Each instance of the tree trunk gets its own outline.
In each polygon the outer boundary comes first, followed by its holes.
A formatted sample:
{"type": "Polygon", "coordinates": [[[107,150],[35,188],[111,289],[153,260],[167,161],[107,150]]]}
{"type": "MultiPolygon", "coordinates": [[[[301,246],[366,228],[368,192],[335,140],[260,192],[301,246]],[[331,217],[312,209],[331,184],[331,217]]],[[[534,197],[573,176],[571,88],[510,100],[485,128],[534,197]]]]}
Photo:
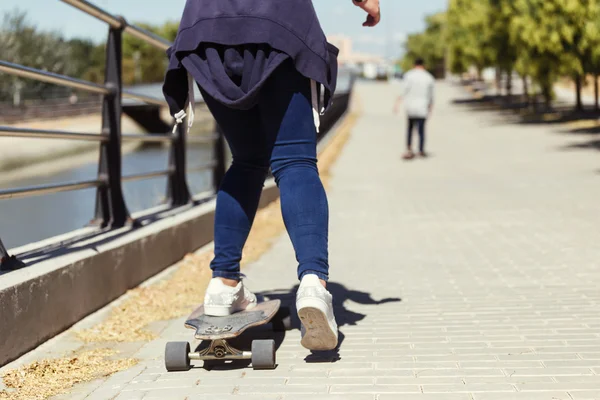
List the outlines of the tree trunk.
{"type": "Polygon", "coordinates": [[[509,97],[509,99],[512,94],[512,71],[510,70],[507,71],[506,89],[506,93],[509,97]]]}
{"type": "Polygon", "coordinates": [[[498,67],[496,67],[496,72],[495,76],[496,84],[496,94],[497,96],[501,96],[501,81],[502,73],[500,68],[498,67]]]}
{"type": "Polygon", "coordinates": [[[599,91],[598,74],[594,74],[594,84],[595,104],[595,110],[596,112],[600,111],[599,100],[599,91]]]}
{"type": "Polygon", "coordinates": [[[581,97],[582,87],[582,78],[580,75],[576,75],[574,79],[575,84],[576,96],[576,111],[583,111],[582,96],[581,97]]]}
{"type": "Polygon", "coordinates": [[[522,78],[523,92],[525,97],[525,101],[528,106],[530,102],[529,89],[528,84],[528,80],[527,76],[523,76],[522,78]]]}
{"type": "Polygon", "coordinates": [[[552,101],[552,89],[551,85],[547,82],[546,81],[543,85],[542,90],[542,94],[544,98],[545,107],[545,111],[549,111],[551,109],[552,101]]]}

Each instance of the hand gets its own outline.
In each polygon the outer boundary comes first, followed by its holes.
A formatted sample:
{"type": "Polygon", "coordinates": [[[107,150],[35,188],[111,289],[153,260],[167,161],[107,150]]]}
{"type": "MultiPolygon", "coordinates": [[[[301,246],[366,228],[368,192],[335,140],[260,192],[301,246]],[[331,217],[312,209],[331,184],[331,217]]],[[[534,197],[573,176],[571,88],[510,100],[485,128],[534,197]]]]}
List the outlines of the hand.
{"type": "Polygon", "coordinates": [[[394,114],[398,114],[399,110],[399,106],[402,102],[402,99],[403,98],[399,97],[394,104],[393,111],[394,114]]]}
{"type": "Polygon", "coordinates": [[[381,16],[379,0],[364,0],[361,2],[357,2],[353,0],[354,5],[358,6],[368,13],[367,19],[363,24],[363,26],[368,27],[374,27],[380,22],[381,16]]]}

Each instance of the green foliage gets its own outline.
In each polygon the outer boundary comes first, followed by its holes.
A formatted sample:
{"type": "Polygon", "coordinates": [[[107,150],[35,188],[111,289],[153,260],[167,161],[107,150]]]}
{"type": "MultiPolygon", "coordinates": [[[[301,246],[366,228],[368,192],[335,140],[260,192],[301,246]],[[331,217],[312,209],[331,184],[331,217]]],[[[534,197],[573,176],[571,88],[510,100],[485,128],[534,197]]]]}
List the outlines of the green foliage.
{"type": "Polygon", "coordinates": [[[579,80],[593,66],[592,55],[600,43],[597,28],[600,12],[598,0],[515,0],[512,5],[514,13],[511,19],[511,29],[510,40],[518,47],[520,56],[526,60],[528,72],[540,87],[547,102],[551,101],[554,83],[562,75],[569,75],[579,80]]]}
{"type": "MultiPolygon", "coordinates": [[[[17,10],[4,13],[0,29],[0,59],[30,67],[99,83],[104,83],[105,55],[105,43],[98,44],[86,39],[65,40],[59,32],[46,32],[38,30],[35,25],[27,20],[26,13],[17,10]]],[[[165,51],[156,48],[126,33],[123,36],[123,82],[126,86],[130,84],[160,82],[163,80],[167,64],[165,51]]],[[[62,96],[66,97],[70,93],[69,89],[38,82],[34,80],[17,78],[11,75],[0,73],[0,101],[11,101],[18,92],[32,98],[40,98],[62,96]]],[[[170,41],[175,39],[179,22],[168,22],[159,27],[141,23],[137,25],[170,41]]]]}
{"type": "Polygon", "coordinates": [[[415,60],[419,58],[423,59],[426,67],[437,76],[443,75],[444,64],[445,60],[445,46],[442,38],[446,22],[446,13],[439,13],[426,17],[427,28],[423,33],[413,34],[409,35],[405,44],[405,54],[400,64],[403,71],[406,71],[413,67],[415,60]]]}
{"type": "MultiPolygon", "coordinates": [[[[149,82],[159,82],[163,80],[166,71],[167,61],[165,51],[157,48],[137,38],[130,35],[124,35],[123,40],[123,84],[133,84],[149,82]]],[[[177,34],[178,24],[169,22],[160,27],[155,27],[141,22],[136,25],[159,36],[164,37],[170,41],[174,40],[177,34]]]]}
{"type": "MultiPolygon", "coordinates": [[[[77,67],[69,62],[70,47],[57,32],[40,32],[31,24],[27,21],[25,13],[15,11],[4,14],[0,31],[0,57],[6,61],[61,74],[72,74],[77,67]]],[[[36,92],[42,93],[48,90],[50,85],[36,81],[22,79],[6,74],[0,74],[0,100],[12,100],[15,92],[23,93],[36,92]]]]}
{"type": "Polygon", "coordinates": [[[453,73],[465,73],[469,67],[473,66],[479,71],[491,65],[494,57],[494,53],[490,45],[491,37],[491,31],[488,23],[489,15],[489,5],[487,0],[450,0],[448,12],[448,18],[447,37],[449,56],[449,64],[450,68],[453,73]]]}
{"type": "Polygon", "coordinates": [[[438,31],[430,30],[430,23],[424,33],[409,35],[405,65],[416,54],[428,55],[434,52],[438,55],[440,44],[447,49],[448,65],[452,73],[463,73],[473,66],[479,71],[486,67],[493,66],[506,73],[515,71],[524,77],[530,77],[549,103],[552,98],[554,85],[561,76],[569,76],[579,82],[587,74],[600,75],[600,0],[450,0],[445,26],[438,31]]]}

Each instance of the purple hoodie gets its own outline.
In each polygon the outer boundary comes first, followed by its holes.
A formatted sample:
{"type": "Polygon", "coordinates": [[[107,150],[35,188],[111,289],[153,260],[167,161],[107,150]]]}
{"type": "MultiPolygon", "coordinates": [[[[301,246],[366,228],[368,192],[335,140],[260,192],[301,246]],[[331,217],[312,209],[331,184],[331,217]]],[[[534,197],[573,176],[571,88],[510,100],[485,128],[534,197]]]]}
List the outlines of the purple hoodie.
{"type": "Polygon", "coordinates": [[[187,0],[175,42],[167,51],[169,63],[163,88],[163,92],[173,115],[184,109],[188,99],[188,72],[211,97],[232,108],[247,109],[255,105],[256,95],[262,85],[276,67],[291,57],[297,70],[303,75],[323,85],[325,89],[325,107],[329,106],[335,90],[337,77],[337,55],[340,50],[328,43],[318,20],[311,0],[187,0]]]}

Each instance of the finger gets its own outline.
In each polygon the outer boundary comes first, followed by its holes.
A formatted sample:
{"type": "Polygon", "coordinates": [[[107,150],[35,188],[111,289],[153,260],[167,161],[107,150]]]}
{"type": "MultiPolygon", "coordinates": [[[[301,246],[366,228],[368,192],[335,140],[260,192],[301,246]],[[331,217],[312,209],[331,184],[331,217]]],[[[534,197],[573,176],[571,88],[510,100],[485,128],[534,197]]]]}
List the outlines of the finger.
{"type": "Polygon", "coordinates": [[[374,15],[369,15],[368,18],[369,25],[367,25],[373,27],[376,26],[380,21],[381,17],[381,13],[380,12],[376,12],[378,13],[374,15]]]}
{"type": "Polygon", "coordinates": [[[381,17],[381,14],[379,13],[374,17],[373,18],[373,25],[371,26],[376,26],[380,21],[381,17]]]}

